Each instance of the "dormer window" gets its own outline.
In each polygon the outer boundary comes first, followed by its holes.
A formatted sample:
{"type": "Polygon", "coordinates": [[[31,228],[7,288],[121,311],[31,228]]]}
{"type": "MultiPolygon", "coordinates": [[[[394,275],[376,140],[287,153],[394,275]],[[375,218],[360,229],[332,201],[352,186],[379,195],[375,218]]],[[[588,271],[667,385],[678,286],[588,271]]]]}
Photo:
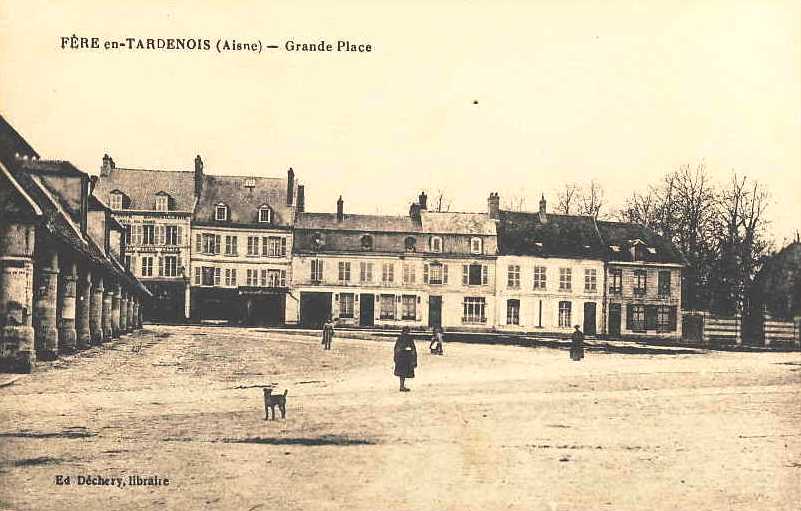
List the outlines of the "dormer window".
{"type": "Polygon", "coordinates": [[[216,206],[215,211],[215,221],[228,221],[228,209],[227,205],[221,203],[216,206]]]}
{"type": "Polygon", "coordinates": [[[416,240],[414,237],[408,236],[410,237],[405,238],[404,244],[405,246],[405,250],[409,252],[415,252],[416,250],[416,240]]]}
{"type": "Polygon", "coordinates": [[[319,232],[315,232],[312,236],[312,240],[315,247],[315,248],[320,249],[325,245],[325,241],[323,235],[319,232]]]}
{"type": "Polygon", "coordinates": [[[363,250],[373,250],[373,237],[369,235],[364,235],[361,239],[361,246],[363,250]]]}
{"type": "Polygon", "coordinates": [[[123,209],[123,194],[119,192],[112,192],[109,197],[110,199],[110,205],[111,209],[118,210],[123,209]]]}
{"type": "Polygon", "coordinates": [[[160,194],[156,196],[155,203],[155,211],[169,211],[169,196],[165,194],[160,194]]]}
{"type": "Polygon", "coordinates": [[[470,239],[470,252],[473,254],[481,254],[482,252],[482,241],[479,237],[474,237],[470,239]]]}
{"type": "Polygon", "coordinates": [[[442,240],[439,236],[435,236],[430,239],[430,248],[431,252],[440,253],[442,252],[442,240]]]}
{"type": "Polygon", "coordinates": [[[244,187],[252,189],[255,188],[255,179],[253,178],[246,178],[244,182],[244,187]]]}
{"type": "Polygon", "coordinates": [[[272,210],[267,206],[261,206],[258,211],[258,219],[259,223],[272,223],[273,219],[272,218],[272,210]]]}

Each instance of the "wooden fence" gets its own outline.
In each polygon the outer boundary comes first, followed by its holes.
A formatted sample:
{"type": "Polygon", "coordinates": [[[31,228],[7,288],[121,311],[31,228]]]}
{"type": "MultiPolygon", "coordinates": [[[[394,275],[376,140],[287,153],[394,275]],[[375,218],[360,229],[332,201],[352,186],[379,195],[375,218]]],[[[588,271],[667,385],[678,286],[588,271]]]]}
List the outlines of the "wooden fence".
{"type": "Polygon", "coordinates": [[[777,343],[801,345],[801,338],[799,330],[799,323],[801,323],[801,319],[797,318],[793,321],[784,321],[772,319],[769,315],[766,315],[763,325],[763,335],[765,347],[777,343]]]}

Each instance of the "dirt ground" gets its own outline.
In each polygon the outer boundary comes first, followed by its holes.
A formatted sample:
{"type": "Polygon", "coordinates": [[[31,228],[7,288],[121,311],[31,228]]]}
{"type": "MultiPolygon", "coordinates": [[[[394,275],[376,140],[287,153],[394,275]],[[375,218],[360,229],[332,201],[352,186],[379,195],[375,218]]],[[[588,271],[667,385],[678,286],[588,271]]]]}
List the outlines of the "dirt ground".
{"type": "Polygon", "coordinates": [[[14,509],[67,509],[416,510],[705,510],[799,509],[801,493],[801,353],[678,352],[674,354],[618,354],[590,350],[582,363],[571,362],[561,349],[448,343],[443,358],[426,354],[426,342],[418,342],[419,366],[410,393],[400,393],[392,371],[392,343],[335,338],[332,352],[323,352],[317,338],[251,329],[158,326],[114,343],[48,364],[0,390],[0,507],[14,509]],[[273,383],[289,392],[286,420],[265,421],[260,385],[273,383]],[[78,486],[78,476],[121,477],[127,484],[129,476],[169,478],[169,486],[78,486]],[[70,476],[71,485],[57,485],[56,476],[70,476]]]}

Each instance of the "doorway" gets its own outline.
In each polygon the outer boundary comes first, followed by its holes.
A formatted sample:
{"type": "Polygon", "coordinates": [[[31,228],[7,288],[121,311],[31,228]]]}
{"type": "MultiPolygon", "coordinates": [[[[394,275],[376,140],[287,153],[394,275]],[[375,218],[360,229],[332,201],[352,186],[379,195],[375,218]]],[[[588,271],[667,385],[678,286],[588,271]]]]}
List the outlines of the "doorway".
{"type": "Polygon", "coordinates": [[[617,303],[613,303],[609,305],[609,337],[616,338],[620,337],[621,333],[621,304],[617,303]]]}
{"type": "Polygon", "coordinates": [[[429,296],[429,303],[428,326],[432,328],[442,326],[442,296],[429,296]]]}
{"type": "Polygon", "coordinates": [[[596,303],[592,302],[584,302],[584,322],[583,329],[585,335],[596,335],[596,303]]]}
{"type": "Polygon", "coordinates": [[[317,292],[301,292],[300,297],[300,322],[302,327],[313,329],[321,329],[323,324],[331,315],[331,293],[317,292]]]}
{"type": "Polygon", "coordinates": [[[360,326],[374,326],[374,302],[375,298],[373,294],[361,294],[359,297],[360,308],[359,309],[359,322],[360,326]]]}

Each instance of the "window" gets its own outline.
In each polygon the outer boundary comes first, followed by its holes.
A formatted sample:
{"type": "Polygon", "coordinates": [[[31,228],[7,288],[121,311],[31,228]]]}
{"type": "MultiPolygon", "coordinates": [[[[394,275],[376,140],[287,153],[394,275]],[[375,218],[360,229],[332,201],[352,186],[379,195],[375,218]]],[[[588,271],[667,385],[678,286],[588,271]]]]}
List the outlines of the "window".
{"type": "Polygon", "coordinates": [[[142,257],[141,268],[141,275],[144,277],[149,277],[153,276],[153,257],[142,257]]]}
{"type": "Polygon", "coordinates": [[[258,270],[250,269],[246,269],[246,285],[252,287],[258,286],[258,270]]]}
{"type": "Polygon", "coordinates": [[[546,289],[546,267],[542,266],[535,266],[534,269],[533,285],[533,289],[546,289]]]}
{"type": "Polygon", "coordinates": [[[404,243],[405,250],[409,252],[415,252],[416,250],[416,240],[415,238],[410,236],[410,237],[405,238],[404,243]]]}
{"type": "Polygon", "coordinates": [[[126,255],[124,260],[125,262],[125,268],[129,271],[133,272],[134,270],[131,265],[132,264],[132,260],[131,256],[126,255]]]}
{"type": "Polygon", "coordinates": [[[262,270],[262,287],[269,287],[273,288],[280,287],[286,287],[286,270],[262,270]]]}
{"type": "Polygon", "coordinates": [[[609,269],[610,285],[609,290],[610,294],[622,294],[622,269],[616,268],[618,269],[609,269]]]}
{"type": "Polygon", "coordinates": [[[442,239],[439,237],[435,236],[430,239],[430,246],[431,252],[435,252],[438,253],[442,252],[442,239]]]}
{"type": "Polygon", "coordinates": [[[657,306],[657,322],[656,326],[657,332],[671,332],[676,331],[677,325],[677,306],[657,306]]]}
{"type": "Polygon", "coordinates": [[[156,242],[156,234],[155,225],[151,224],[147,224],[142,226],[143,233],[142,244],[145,245],[154,245],[156,242]]]}
{"type": "Polygon", "coordinates": [[[470,239],[470,252],[473,254],[481,254],[482,252],[482,241],[479,237],[474,237],[470,239]]]}
{"type": "Polygon", "coordinates": [[[417,297],[410,295],[403,295],[402,298],[402,315],[401,319],[406,320],[416,320],[417,311],[417,297]]]}
{"type": "Polygon", "coordinates": [[[559,289],[562,291],[570,291],[572,288],[572,272],[571,268],[560,268],[560,282],[559,289]]]}
{"type": "Polygon", "coordinates": [[[592,293],[597,291],[597,269],[585,269],[585,292],[592,293]]]}
{"type": "Polygon", "coordinates": [[[403,263],[403,284],[414,284],[416,280],[416,276],[415,265],[411,263],[403,263]]]}
{"type": "Polygon", "coordinates": [[[349,282],[351,278],[351,266],[350,262],[338,262],[338,280],[341,282],[349,282]]]}
{"type": "Polygon", "coordinates": [[[201,286],[201,269],[200,267],[196,267],[194,268],[195,272],[194,271],[195,275],[194,284],[199,286],[200,284],[201,286]]]}
{"type": "Polygon", "coordinates": [[[221,282],[221,269],[219,268],[214,268],[214,284],[215,286],[219,286],[221,282]]]}
{"type": "Polygon", "coordinates": [[[272,212],[270,208],[266,206],[261,206],[258,211],[258,219],[259,223],[272,223],[272,212]]]}
{"type": "Polygon", "coordinates": [[[323,278],[323,261],[318,259],[312,259],[310,265],[311,270],[310,279],[313,282],[322,282],[323,278]]]}
{"type": "Polygon", "coordinates": [[[448,266],[441,263],[432,263],[424,265],[424,282],[425,282],[431,285],[442,285],[448,283],[448,266]]]}
{"type": "Polygon", "coordinates": [[[382,282],[389,283],[394,282],[394,263],[382,263],[382,282]]]}
{"type": "Polygon", "coordinates": [[[201,267],[201,278],[202,276],[201,284],[204,286],[210,286],[219,285],[219,274],[220,276],[219,268],[209,267],[201,267]]]}
{"type": "Polygon", "coordinates": [[[111,193],[109,197],[110,199],[110,208],[116,210],[123,209],[123,202],[122,198],[123,198],[121,193],[111,193]]]}
{"type": "Polygon", "coordinates": [[[382,294],[380,297],[380,320],[391,320],[395,319],[396,301],[394,295],[390,295],[382,294]]]}
{"type": "Polygon", "coordinates": [[[247,256],[259,256],[259,238],[256,236],[248,236],[247,247],[247,256]]]}
{"type": "Polygon", "coordinates": [[[361,246],[363,250],[367,250],[368,251],[373,250],[373,237],[369,235],[365,235],[361,237],[361,246]]]}
{"type": "Polygon", "coordinates": [[[237,285],[236,278],[236,269],[226,269],[225,272],[225,285],[228,286],[235,286],[237,285]]]}
{"type": "Polygon", "coordinates": [[[166,225],[165,228],[165,244],[171,246],[177,246],[182,244],[181,235],[181,227],[174,225],[166,225]]]}
{"type": "Polygon", "coordinates": [[[373,278],[373,263],[367,262],[360,262],[360,282],[372,282],[373,278]]]}
{"type": "Polygon", "coordinates": [[[464,297],[463,306],[463,323],[468,324],[475,324],[486,323],[486,305],[484,297],[464,297]]]}
{"type": "Polygon", "coordinates": [[[511,289],[520,289],[520,265],[509,265],[507,272],[507,287],[511,289]]]}
{"type": "Polygon", "coordinates": [[[486,285],[488,282],[488,268],[486,265],[476,264],[472,264],[468,265],[463,265],[463,285],[486,285]]]}
{"type": "Polygon", "coordinates": [[[350,293],[339,293],[339,318],[354,318],[354,294],[350,293]]]}
{"type": "Polygon", "coordinates": [[[647,272],[644,270],[634,270],[634,296],[643,296],[646,294],[647,284],[647,272]]]}
{"type": "Polygon", "coordinates": [[[261,287],[268,287],[268,273],[266,269],[262,269],[264,270],[261,270],[261,278],[260,283],[261,287]]]}
{"type": "Polygon", "coordinates": [[[162,194],[156,196],[155,203],[155,211],[169,211],[169,196],[162,194]]]}
{"type": "Polygon", "coordinates": [[[262,255],[268,257],[280,257],[286,255],[286,238],[282,237],[264,237],[262,240],[262,255]]]}
{"type": "Polygon", "coordinates": [[[559,301],[559,309],[558,324],[560,328],[567,328],[571,327],[571,312],[572,306],[571,302],[567,301],[559,301]]]}
{"type": "Polygon", "coordinates": [[[237,236],[226,235],[225,240],[225,254],[230,256],[234,256],[238,255],[238,240],[237,236]]]}
{"type": "Polygon", "coordinates": [[[179,276],[179,265],[177,256],[165,256],[163,259],[163,268],[160,268],[160,274],[164,276],[173,277],[179,276]]]}
{"type": "Polygon", "coordinates": [[[506,322],[510,325],[520,325],[520,301],[515,299],[507,300],[507,318],[506,322]]]}
{"type": "Polygon", "coordinates": [[[132,244],[137,245],[141,245],[143,241],[143,226],[140,224],[136,224],[131,226],[132,238],[132,244]]]}
{"type": "Polygon", "coordinates": [[[215,221],[228,221],[228,207],[223,204],[218,204],[215,209],[215,221]]]}
{"type": "Polygon", "coordinates": [[[639,305],[629,304],[627,307],[627,329],[631,331],[641,332],[645,331],[645,305],[639,305]]]}
{"type": "Polygon", "coordinates": [[[126,245],[130,245],[132,241],[132,226],[128,224],[123,224],[124,230],[123,234],[123,238],[126,245]]]}
{"type": "Polygon", "coordinates": [[[671,275],[670,271],[659,271],[658,276],[658,293],[660,298],[666,298],[670,296],[671,292],[671,275]]]}
{"type": "Polygon", "coordinates": [[[202,234],[202,253],[209,255],[219,254],[221,246],[221,236],[212,234],[202,234]]]}

